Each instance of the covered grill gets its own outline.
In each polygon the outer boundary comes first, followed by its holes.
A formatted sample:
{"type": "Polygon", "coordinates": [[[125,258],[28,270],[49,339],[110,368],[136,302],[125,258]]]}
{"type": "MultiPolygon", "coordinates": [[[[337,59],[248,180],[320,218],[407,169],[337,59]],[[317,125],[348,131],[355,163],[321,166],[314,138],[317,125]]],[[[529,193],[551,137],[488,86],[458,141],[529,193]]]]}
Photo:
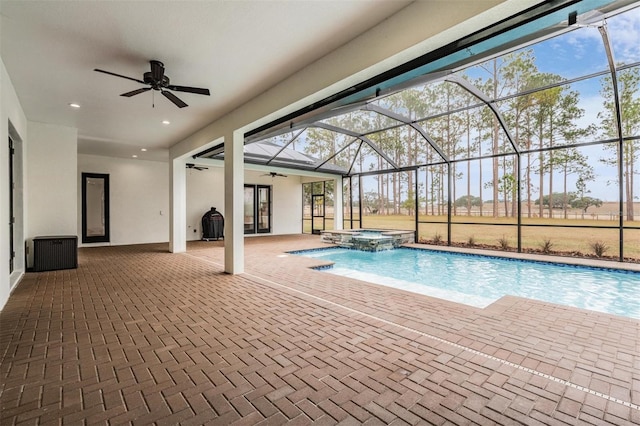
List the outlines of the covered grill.
{"type": "Polygon", "coordinates": [[[224,219],[222,214],[217,211],[215,207],[211,207],[210,211],[206,212],[203,216],[201,220],[202,232],[202,240],[208,241],[213,239],[217,240],[220,238],[224,238],[224,219]]]}

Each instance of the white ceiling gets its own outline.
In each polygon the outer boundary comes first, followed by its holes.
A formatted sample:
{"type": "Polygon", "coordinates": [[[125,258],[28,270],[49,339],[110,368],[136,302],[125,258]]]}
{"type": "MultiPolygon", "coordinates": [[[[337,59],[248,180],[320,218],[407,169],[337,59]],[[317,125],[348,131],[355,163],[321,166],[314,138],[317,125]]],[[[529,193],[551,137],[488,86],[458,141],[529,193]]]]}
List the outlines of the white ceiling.
{"type": "Polygon", "coordinates": [[[136,1],[0,1],[1,29],[1,55],[27,118],[32,121],[78,128],[78,152],[127,157],[136,154],[145,159],[168,159],[167,148],[369,29],[411,2],[403,0],[288,0],[136,1]],[[208,88],[212,96],[173,92],[190,106],[179,109],[157,92],[151,91],[129,98],[118,95],[142,87],[139,83],[92,71],[96,67],[140,80],[152,59],[163,61],[172,84],[208,88]],[[74,101],[82,107],[76,110],[67,105],[74,101]],[[162,120],[172,123],[164,126],[162,120]]]}

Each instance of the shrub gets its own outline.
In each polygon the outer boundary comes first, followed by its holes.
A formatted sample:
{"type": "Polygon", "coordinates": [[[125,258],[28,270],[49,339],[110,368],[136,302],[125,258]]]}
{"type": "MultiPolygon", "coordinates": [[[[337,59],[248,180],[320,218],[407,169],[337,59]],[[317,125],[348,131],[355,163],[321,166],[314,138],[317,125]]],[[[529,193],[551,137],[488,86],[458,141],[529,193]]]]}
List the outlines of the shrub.
{"type": "Polygon", "coordinates": [[[548,254],[550,253],[553,246],[553,243],[549,240],[551,239],[546,239],[539,245],[541,249],[541,250],[544,254],[548,254]]]}
{"type": "Polygon", "coordinates": [[[433,243],[436,244],[440,244],[442,242],[442,238],[441,234],[437,233],[436,233],[433,238],[433,243]]]}
{"type": "Polygon", "coordinates": [[[468,245],[470,246],[474,246],[476,245],[476,241],[474,236],[473,235],[469,237],[468,241],[468,245]]]}
{"type": "Polygon", "coordinates": [[[504,236],[503,236],[497,240],[500,248],[503,250],[508,250],[509,248],[509,243],[508,239],[504,236]]]}
{"type": "Polygon", "coordinates": [[[597,258],[601,258],[608,249],[608,247],[605,243],[600,241],[597,241],[590,244],[590,246],[597,258]]]}

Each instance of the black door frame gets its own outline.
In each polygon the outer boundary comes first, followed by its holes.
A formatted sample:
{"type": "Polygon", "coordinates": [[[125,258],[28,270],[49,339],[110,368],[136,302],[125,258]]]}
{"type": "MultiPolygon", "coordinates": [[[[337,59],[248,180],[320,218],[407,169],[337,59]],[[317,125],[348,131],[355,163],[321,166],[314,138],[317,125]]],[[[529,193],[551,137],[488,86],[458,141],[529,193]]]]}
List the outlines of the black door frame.
{"type": "Polygon", "coordinates": [[[253,229],[245,229],[243,234],[271,233],[272,223],[272,185],[250,184],[245,184],[244,187],[253,189],[253,229]],[[265,188],[268,192],[267,206],[268,224],[268,228],[260,228],[260,209],[259,205],[260,199],[260,190],[265,188]]]}
{"type": "Polygon", "coordinates": [[[15,210],[14,212],[15,204],[15,185],[14,166],[15,154],[14,143],[10,135],[8,139],[9,157],[9,233],[10,248],[9,253],[10,257],[9,262],[9,274],[13,272],[15,265],[15,245],[14,241],[15,231],[15,210]]]}
{"type": "MultiPolygon", "coordinates": [[[[312,223],[311,230],[312,234],[320,234],[325,228],[325,212],[326,214],[325,193],[321,194],[313,194],[312,197],[311,207],[312,211],[312,223]],[[316,199],[321,199],[322,211],[320,214],[316,214],[316,199]],[[321,221],[321,228],[315,228],[316,220],[321,221]]],[[[324,184],[323,189],[324,191],[324,184]]]]}
{"type": "Polygon", "coordinates": [[[109,207],[110,203],[109,200],[110,196],[109,187],[109,174],[91,173],[83,173],[82,174],[82,242],[87,243],[110,242],[110,211],[109,207]],[[86,198],[87,182],[87,178],[104,179],[104,222],[105,231],[103,236],[87,236],[87,202],[86,198]]]}

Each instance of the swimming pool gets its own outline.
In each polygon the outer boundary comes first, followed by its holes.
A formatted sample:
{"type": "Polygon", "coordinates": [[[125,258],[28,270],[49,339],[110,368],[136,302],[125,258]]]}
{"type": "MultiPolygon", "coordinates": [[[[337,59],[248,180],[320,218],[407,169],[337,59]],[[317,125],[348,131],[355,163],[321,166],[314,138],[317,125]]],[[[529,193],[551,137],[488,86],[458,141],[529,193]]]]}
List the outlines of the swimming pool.
{"type": "Polygon", "coordinates": [[[512,295],[634,318],[640,319],[640,272],[574,266],[476,255],[445,252],[435,250],[402,248],[377,252],[367,252],[337,247],[291,253],[334,262],[334,267],[324,269],[330,273],[354,278],[483,308],[506,295],[512,295]]]}

